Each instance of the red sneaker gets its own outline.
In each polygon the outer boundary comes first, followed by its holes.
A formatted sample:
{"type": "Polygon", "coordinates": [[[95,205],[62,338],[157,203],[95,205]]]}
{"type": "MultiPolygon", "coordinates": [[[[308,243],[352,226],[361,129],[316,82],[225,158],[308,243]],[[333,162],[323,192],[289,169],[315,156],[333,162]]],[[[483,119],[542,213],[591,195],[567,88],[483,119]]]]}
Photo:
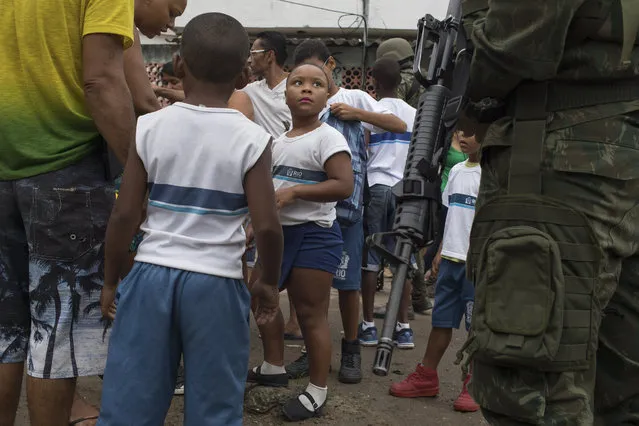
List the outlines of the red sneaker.
{"type": "Polygon", "coordinates": [[[439,389],[439,384],[437,372],[431,369],[426,369],[423,365],[418,365],[415,371],[409,375],[406,379],[401,382],[392,384],[389,390],[390,394],[394,396],[404,398],[427,397],[432,397],[437,396],[439,389]]]}
{"type": "Polygon", "coordinates": [[[462,391],[458,397],[455,401],[453,406],[455,411],[464,412],[477,412],[480,408],[478,404],[477,404],[469,393],[467,389],[467,385],[471,377],[470,373],[466,378],[464,382],[462,391]]]}

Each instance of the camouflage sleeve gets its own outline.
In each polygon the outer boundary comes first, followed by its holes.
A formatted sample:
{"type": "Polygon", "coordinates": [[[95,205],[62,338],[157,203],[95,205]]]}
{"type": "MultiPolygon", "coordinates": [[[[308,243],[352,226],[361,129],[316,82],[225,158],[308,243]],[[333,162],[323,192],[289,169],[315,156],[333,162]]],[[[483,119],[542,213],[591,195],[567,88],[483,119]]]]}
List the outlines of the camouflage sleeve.
{"type": "Polygon", "coordinates": [[[397,88],[397,94],[398,98],[404,100],[405,102],[409,102],[406,98],[408,94],[409,88],[407,80],[403,77],[401,82],[397,88]]]}
{"type": "Polygon", "coordinates": [[[570,24],[576,12],[585,0],[491,0],[485,19],[476,21],[473,27],[472,40],[475,50],[471,68],[468,96],[475,101],[485,97],[503,99],[523,80],[548,80],[555,76],[564,51],[565,42],[570,24]]]}

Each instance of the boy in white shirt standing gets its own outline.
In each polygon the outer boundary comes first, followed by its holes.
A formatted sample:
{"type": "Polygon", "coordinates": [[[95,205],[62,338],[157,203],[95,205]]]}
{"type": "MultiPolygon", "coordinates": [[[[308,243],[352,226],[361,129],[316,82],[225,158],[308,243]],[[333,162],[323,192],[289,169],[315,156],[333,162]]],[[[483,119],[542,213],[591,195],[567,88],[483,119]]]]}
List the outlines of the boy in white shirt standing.
{"type": "MultiPolygon", "coordinates": [[[[442,196],[443,203],[448,209],[442,244],[433,264],[433,271],[438,277],[435,293],[435,302],[432,314],[432,328],[424,358],[414,371],[404,380],[391,386],[390,393],[397,397],[435,397],[439,392],[439,382],[436,370],[452,338],[452,328],[458,329],[464,315],[466,330],[470,330],[474,298],[474,286],[466,277],[466,267],[465,263],[469,245],[470,234],[475,212],[475,204],[479,189],[481,174],[479,159],[480,145],[473,136],[468,137],[458,130],[453,137],[457,139],[463,152],[468,155],[468,160],[457,164],[452,168],[447,185],[442,196]]],[[[461,393],[454,403],[455,411],[470,412],[478,411],[479,407],[467,391],[467,384],[470,379],[470,373],[465,379],[461,393]]]]}
{"type": "MultiPolygon", "coordinates": [[[[368,148],[369,154],[367,168],[370,200],[365,209],[366,225],[365,233],[368,237],[373,234],[392,231],[396,201],[391,188],[402,180],[412,132],[416,110],[397,96],[397,89],[401,81],[400,65],[394,59],[382,58],[376,62],[372,70],[380,106],[390,111],[406,123],[407,129],[402,133],[387,132],[371,133],[368,148]]],[[[367,251],[367,258],[362,269],[362,291],[363,321],[360,325],[358,335],[360,343],[364,346],[375,346],[378,342],[378,335],[374,320],[374,299],[376,290],[377,276],[382,264],[379,254],[370,248],[367,251]]],[[[407,280],[400,305],[397,324],[392,338],[399,349],[414,349],[413,332],[408,322],[408,312],[411,301],[411,282],[407,280]]],[[[389,240],[389,250],[393,249],[389,240]]]]}
{"type": "Polygon", "coordinates": [[[271,136],[239,112],[228,107],[228,101],[247,61],[249,41],[246,31],[237,20],[219,12],[198,15],[188,23],[183,33],[180,58],[177,63],[177,76],[183,79],[186,100],[139,118],[135,143],[131,146],[119,196],[107,227],[106,243],[105,282],[101,297],[102,312],[106,317],[115,318],[104,378],[99,425],[125,425],[133,420],[162,425],[172,399],[180,357],[184,357],[186,398],[185,418],[187,426],[242,425],[243,401],[249,353],[249,319],[251,299],[241,271],[246,236],[241,226],[250,212],[258,249],[263,255],[264,265],[260,278],[252,287],[256,322],[260,324],[272,321],[279,310],[278,289],[283,242],[271,177],[271,136]],[[138,248],[133,268],[122,282],[118,283],[128,255],[129,244],[140,222],[142,206],[148,190],[147,216],[141,228],[145,236],[138,248]]]}

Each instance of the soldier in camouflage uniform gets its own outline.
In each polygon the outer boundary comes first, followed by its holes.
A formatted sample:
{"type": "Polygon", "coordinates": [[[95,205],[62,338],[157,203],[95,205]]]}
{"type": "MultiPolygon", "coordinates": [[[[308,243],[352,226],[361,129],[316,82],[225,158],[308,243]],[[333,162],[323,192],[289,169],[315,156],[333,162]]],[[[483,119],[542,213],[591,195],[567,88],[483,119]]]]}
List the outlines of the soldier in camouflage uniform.
{"type": "MultiPolygon", "coordinates": [[[[469,254],[473,266],[469,273],[476,286],[474,331],[465,348],[472,361],[473,377],[470,388],[486,419],[493,425],[639,425],[639,49],[635,43],[639,26],[639,0],[539,0],[531,1],[491,0],[489,4],[468,0],[463,5],[466,22],[474,20],[471,39],[475,49],[470,72],[469,98],[474,102],[489,98],[505,101],[507,114],[490,125],[483,137],[482,178],[469,254]],[[547,236],[548,261],[533,265],[540,257],[534,246],[547,236]],[[540,284],[534,277],[544,277],[543,268],[559,273],[540,284]],[[499,243],[511,249],[501,256],[510,261],[499,263],[499,243]],[[519,246],[515,236],[530,244],[526,247],[519,246]],[[536,339],[545,343],[534,347],[528,344],[536,339]],[[536,206],[545,212],[545,218],[537,216],[536,206]],[[534,331],[527,325],[533,323],[540,326],[534,331]],[[515,224],[505,233],[498,230],[515,224]],[[533,306],[528,300],[541,301],[533,306]]],[[[467,112],[472,128],[476,110],[467,112]]]]}
{"type": "Polygon", "coordinates": [[[383,57],[388,57],[397,60],[401,68],[401,74],[402,80],[397,90],[399,99],[402,99],[413,107],[417,108],[418,101],[424,89],[415,79],[412,68],[413,68],[414,52],[410,43],[406,40],[402,38],[391,38],[381,43],[377,49],[376,56],[377,60],[383,57]]]}

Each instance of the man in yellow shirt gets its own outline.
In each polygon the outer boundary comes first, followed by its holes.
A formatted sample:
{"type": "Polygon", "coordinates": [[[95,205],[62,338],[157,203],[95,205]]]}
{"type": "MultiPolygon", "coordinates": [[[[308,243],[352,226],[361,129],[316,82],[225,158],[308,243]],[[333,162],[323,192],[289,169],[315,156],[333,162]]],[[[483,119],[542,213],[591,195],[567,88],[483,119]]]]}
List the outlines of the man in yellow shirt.
{"type": "MultiPolygon", "coordinates": [[[[124,74],[123,51],[133,43],[134,0],[8,0],[0,17],[0,26],[11,35],[4,43],[4,59],[0,63],[0,82],[6,91],[0,102],[0,321],[0,425],[13,425],[19,399],[25,361],[27,365],[27,387],[31,425],[68,425],[77,377],[102,374],[109,336],[98,305],[103,278],[104,232],[114,198],[112,180],[105,159],[107,145],[124,164],[135,130],[134,107],[124,74]]],[[[134,23],[145,35],[154,36],[166,29],[181,12],[164,0],[146,0],[135,6],[145,9],[134,23]]]]}

